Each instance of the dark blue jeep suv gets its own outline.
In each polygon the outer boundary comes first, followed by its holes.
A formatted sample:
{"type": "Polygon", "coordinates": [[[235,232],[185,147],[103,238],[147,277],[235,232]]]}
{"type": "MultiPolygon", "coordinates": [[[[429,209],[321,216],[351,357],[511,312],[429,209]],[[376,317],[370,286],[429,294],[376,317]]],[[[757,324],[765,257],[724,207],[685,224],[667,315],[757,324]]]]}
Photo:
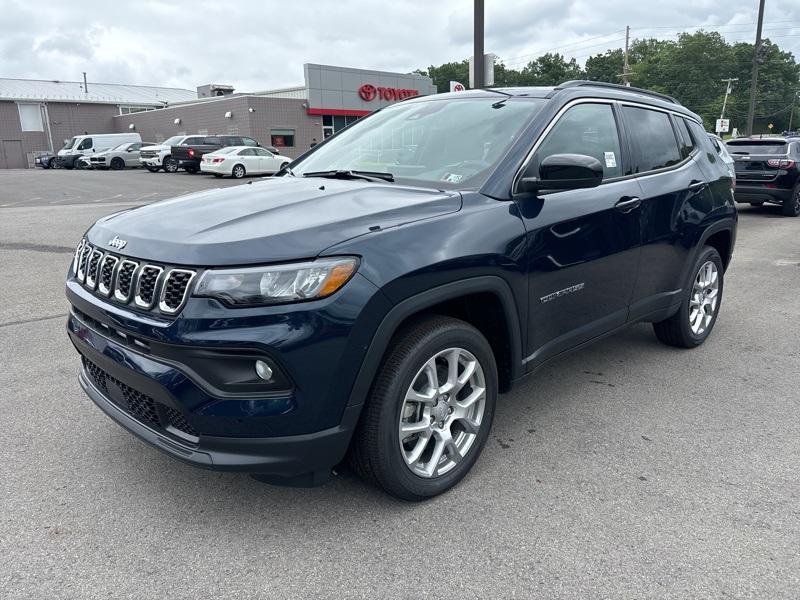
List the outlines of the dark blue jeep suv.
{"type": "Polygon", "coordinates": [[[489,433],[499,394],[552,358],[640,321],[652,322],[659,340],[685,349],[701,345],[715,325],[735,238],[737,217],[730,176],[697,117],[672,98],[632,88],[578,81],[551,88],[491,89],[411,99],[373,113],[312,149],[275,177],[232,188],[207,191],[114,214],[92,225],[77,248],[65,289],[71,306],[67,331],[82,359],[81,384],[92,400],[116,422],[170,456],[200,467],[247,472],[268,481],[297,485],[321,484],[346,456],[361,475],[400,499],[419,500],[439,494],[461,480],[477,460],[489,433]]]}

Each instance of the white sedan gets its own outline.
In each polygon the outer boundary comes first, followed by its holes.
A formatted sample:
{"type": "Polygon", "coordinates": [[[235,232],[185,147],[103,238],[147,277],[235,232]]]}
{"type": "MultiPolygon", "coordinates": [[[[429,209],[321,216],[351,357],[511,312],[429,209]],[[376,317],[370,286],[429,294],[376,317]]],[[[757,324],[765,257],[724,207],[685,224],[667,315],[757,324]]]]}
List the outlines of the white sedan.
{"type": "Polygon", "coordinates": [[[289,163],[292,159],[271,152],[261,147],[239,146],[230,146],[204,155],[200,167],[201,172],[212,174],[219,178],[228,175],[234,178],[241,178],[247,175],[272,174],[278,171],[285,163],[289,163]]]}

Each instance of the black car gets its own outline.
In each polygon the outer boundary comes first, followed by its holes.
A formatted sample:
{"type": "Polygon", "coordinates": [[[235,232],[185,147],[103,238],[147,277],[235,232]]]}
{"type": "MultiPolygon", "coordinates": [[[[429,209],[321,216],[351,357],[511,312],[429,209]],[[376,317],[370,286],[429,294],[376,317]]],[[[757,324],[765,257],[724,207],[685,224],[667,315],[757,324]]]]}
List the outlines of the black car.
{"type": "Polygon", "coordinates": [[[184,144],[172,146],[171,157],[178,162],[178,166],[188,172],[193,174],[199,172],[202,159],[204,155],[229,146],[261,146],[258,142],[248,137],[225,135],[217,135],[215,136],[208,136],[204,138],[201,144],[184,144]]]}
{"type": "Polygon", "coordinates": [[[443,492],[463,478],[477,460],[488,437],[500,394],[554,358],[638,322],[652,322],[657,338],[671,346],[694,349],[708,338],[719,314],[725,272],[733,253],[737,220],[730,172],[714,150],[697,116],[671,98],[634,88],[570,81],[558,87],[478,90],[410,99],[376,111],[314,147],[275,177],[241,186],[203,192],[118,213],[95,222],[79,244],[67,279],[68,333],[83,362],[79,381],[90,398],[116,422],[163,452],[195,466],[251,473],[263,480],[296,485],[322,484],[346,455],[361,475],[401,499],[420,500],[443,492]]]}
{"type": "Polygon", "coordinates": [[[781,204],[783,215],[797,217],[800,213],[800,139],[781,137],[769,137],[765,138],[740,138],[728,141],[726,145],[734,160],[737,183],[735,193],[736,201],[758,206],[768,203],[781,204]]]}

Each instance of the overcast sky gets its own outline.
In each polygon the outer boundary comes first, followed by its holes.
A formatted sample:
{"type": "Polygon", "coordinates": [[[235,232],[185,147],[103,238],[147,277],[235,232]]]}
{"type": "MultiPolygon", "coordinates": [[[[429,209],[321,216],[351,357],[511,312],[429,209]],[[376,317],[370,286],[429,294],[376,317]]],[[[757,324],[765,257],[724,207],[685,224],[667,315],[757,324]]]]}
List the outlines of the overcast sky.
{"type": "MultiPolygon", "coordinates": [[[[303,83],[302,65],[306,62],[404,72],[434,64],[464,59],[472,52],[472,0],[396,0],[392,1],[342,0],[226,0],[179,2],[129,1],[125,2],[0,0],[0,77],[79,80],[86,70],[90,81],[160,85],[190,88],[209,82],[231,84],[241,91],[255,91],[303,83]]],[[[508,66],[520,68],[531,58],[552,50],[584,61],[588,55],[624,45],[624,25],[631,25],[633,37],[673,38],[680,30],[719,29],[730,40],[754,40],[758,0],[486,0],[486,51],[498,54],[508,66]]],[[[766,0],[765,35],[800,56],[800,14],[797,0],[766,0]]]]}

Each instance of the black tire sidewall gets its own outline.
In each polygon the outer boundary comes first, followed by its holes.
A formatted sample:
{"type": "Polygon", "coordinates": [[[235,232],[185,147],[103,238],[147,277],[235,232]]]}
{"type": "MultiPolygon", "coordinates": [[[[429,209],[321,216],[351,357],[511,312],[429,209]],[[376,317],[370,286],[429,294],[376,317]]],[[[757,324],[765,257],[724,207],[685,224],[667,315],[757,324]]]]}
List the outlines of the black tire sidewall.
{"type": "Polygon", "coordinates": [[[240,179],[244,177],[246,173],[245,169],[243,165],[238,165],[237,163],[232,169],[231,173],[233,178],[238,179],[240,179]],[[237,175],[237,174],[238,169],[241,174],[237,175]]]}
{"type": "Polygon", "coordinates": [[[793,190],[790,198],[783,207],[783,211],[784,215],[792,217],[800,216],[800,183],[798,183],[793,190]]]}
{"type": "Polygon", "coordinates": [[[490,433],[497,399],[497,367],[490,345],[479,332],[467,324],[436,330],[419,344],[415,345],[413,354],[399,365],[392,365],[397,374],[387,391],[388,393],[381,406],[380,431],[380,453],[387,463],[385,473],[391,488],[401,488],[405,493],[401,495],[407,499],[423,499],[440,494],[459,482],[471,469],[479,457],[490,433]],[[467,455],[448,474],[429,479],[414,474],[405,463],[400,449],[398,427],[404,397],[414,378],[427,360],[439,352],[452,347],[460,347],[472,353],[483,367],[486,384],[486,402],[481,429],[476,440],[467,455]]]}
{"type": "Polygon", "coordinates": [[[110,168],[113,170],[120,170],[124,169],[125,164],[123,160],[117,157],[115,157],[110,163],[110,168]]]}
{"type": "Polygon", "coordinates": [[[687,282],[687,291],[683,296],[683,300],[679,312],[683,335],[687,341],[696,346],[702,344],[712,332],[721,309],[724,289],[724,272],[721,257],[715,248],[704,246],[696,260],[690,274],[690,278],[687,282]],[[695,279],[701,266],[709,260],[713,261],[717,267],[719,283],[716,308],[712,319],[705,331],[701,334],[696,334],[692,331],[689,320],[689,304],[695,279]]]}

